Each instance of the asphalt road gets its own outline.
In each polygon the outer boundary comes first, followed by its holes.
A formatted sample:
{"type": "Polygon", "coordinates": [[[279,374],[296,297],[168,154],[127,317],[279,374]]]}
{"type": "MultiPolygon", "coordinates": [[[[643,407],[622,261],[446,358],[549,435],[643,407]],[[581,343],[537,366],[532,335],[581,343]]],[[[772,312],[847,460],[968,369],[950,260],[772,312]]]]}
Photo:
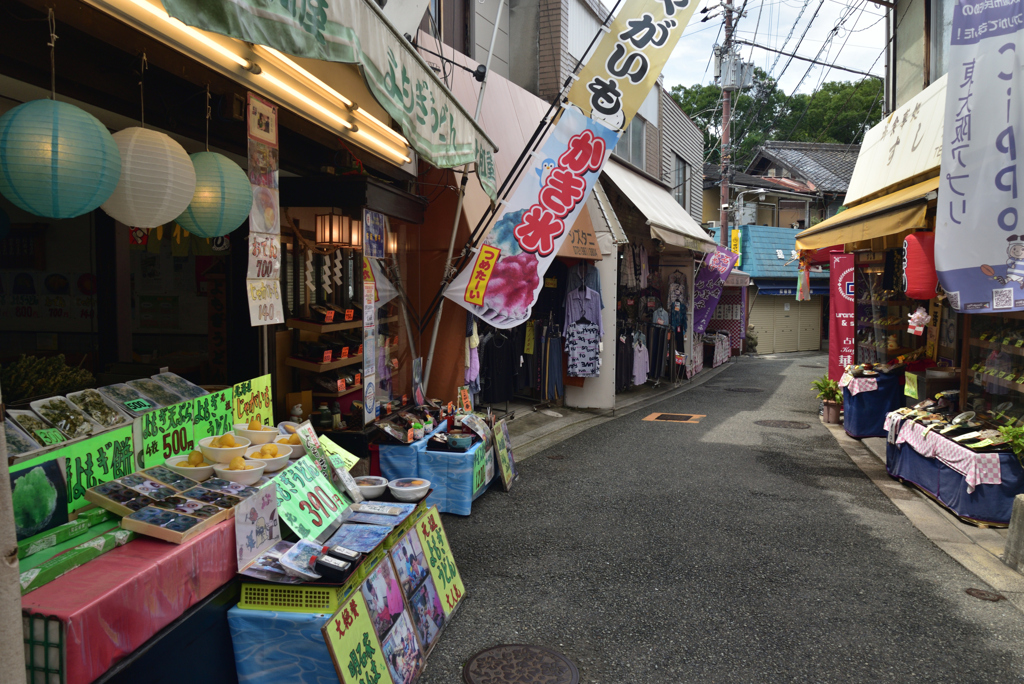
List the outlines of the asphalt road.
{"type": "Polygon", "coordinates": [[[469,594],[432,653],[421,683],[461,683],[462,664],[477,651],[502,643],[544,644],[567,655],[579,668],[582,682],[616,683],[681,682],[1014,682],[1024,680],[1024,615],[1007,602],[989,603],[965,595],[967,587],[988,588],[925,538],[853,464],[819,422],[809,382],[824,373],[824,356],[742,360],[705,385],[586,431],[520,464],[522,477],[510,494],[492,490],[476,501],[471,517],[444,516],[444,523],[469,594]],[[705,414],[698,424],[643,422],[654,411],[705,414]],[[801,420],[812,427],[800,430],[760,427],[755,419],[801,420]],[[759,387],[761,393],[732,393],[726,387],[759,387]]]}

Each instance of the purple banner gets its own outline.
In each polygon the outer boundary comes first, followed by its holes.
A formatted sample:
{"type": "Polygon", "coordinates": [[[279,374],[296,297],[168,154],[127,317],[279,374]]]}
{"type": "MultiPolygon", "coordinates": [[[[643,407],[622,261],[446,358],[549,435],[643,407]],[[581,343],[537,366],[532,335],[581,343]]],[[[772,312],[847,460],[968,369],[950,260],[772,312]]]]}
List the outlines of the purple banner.
{"type": "Polygon", "coordinates": [[[703,334],[707,328],[721,296],[724,285],[735,265],[738,255],[719,245],[715,252],[706,256],[704,262],[694,280],[694,297],[693,332],[697,334],[703,334]]]}

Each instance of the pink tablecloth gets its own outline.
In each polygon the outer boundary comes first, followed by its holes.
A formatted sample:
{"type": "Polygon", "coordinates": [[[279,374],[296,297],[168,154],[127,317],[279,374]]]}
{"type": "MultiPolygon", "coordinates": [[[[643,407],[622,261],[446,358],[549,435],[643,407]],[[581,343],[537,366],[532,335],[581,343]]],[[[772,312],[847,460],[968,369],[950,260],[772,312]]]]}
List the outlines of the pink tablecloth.
{"type": "Polygon", "coordinates": [[[851,395],[856,395],[861,392],[878,390],[877,380],[873,378],[858,378],[846,373],[841,378],[839,382],[839,386],[848,390],[851,395]]]}
{"type": "MultiPolygon", "coordinates": [[[[964,476],[968,493],[973,493],[977,484],[1002,484],[999,453],[977,453],[933,431],[925,433],[926,427],[909,421],[904,421],[896,438],[896,444],[907,443],[916,451],[926,458],[935,458],[964,476]]],[[[885,421],[885,427],[888,431],[894,415],[889,413],[885,421]]]]}
{"type": "Polygon", "coordinates": [[[198,602],[236,576],[237,562],[234,552],[234,520],[226,520],[179,546],[139,535],[131,543],[106,553],[22,598],[23,611],[60,618],[65,630],[66,684],[89,684],[198,602]]]}

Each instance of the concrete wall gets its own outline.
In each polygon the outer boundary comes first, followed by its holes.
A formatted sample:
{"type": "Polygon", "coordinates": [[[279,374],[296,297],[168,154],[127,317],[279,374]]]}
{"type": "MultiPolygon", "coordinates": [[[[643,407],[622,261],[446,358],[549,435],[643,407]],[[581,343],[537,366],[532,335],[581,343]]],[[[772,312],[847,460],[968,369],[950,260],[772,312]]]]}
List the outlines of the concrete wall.
{"type": "MultiPolygon", "coordinates": [[[[493,32],[494,22],[499,0],[476,0],[472,3],[473,11],[470,28],[470,41],[472,53],[468,55],[481,64],[486,64],[487,54],[493,32]]],[[[491,66],[491,71],[509,79],[510,42],[509,37],[510,24],[509,19],[510,11],[507,1],[503,6],[491,66]]]]}

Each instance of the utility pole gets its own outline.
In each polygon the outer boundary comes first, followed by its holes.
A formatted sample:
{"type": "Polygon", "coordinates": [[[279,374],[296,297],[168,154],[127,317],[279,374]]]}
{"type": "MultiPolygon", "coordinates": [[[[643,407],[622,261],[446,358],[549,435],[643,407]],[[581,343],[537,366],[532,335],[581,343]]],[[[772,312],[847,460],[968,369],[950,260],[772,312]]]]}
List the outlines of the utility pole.
{"type": "MultiPolygon", "coordinates": [[[[730,79],[725,74],[732,71],[727,66],[723,73],[722,84],[723,90],[722,97],[723,101],[722,110],[723,114],[720,157],[720,235],[719,243],[724,247],[729,245],[729,213],[730,197],[729,193],[730,155],[731,97],[732,90],[726,82],[730,79]]],[[[724,17],[725,40],[723,52],[725,56],[731,55],[732,51],[733,25],[732,6],[728,1],[723,5],[724,17]]],[[[723,66],[731,64],[731,60],[723,60],[723,66]]]]}

